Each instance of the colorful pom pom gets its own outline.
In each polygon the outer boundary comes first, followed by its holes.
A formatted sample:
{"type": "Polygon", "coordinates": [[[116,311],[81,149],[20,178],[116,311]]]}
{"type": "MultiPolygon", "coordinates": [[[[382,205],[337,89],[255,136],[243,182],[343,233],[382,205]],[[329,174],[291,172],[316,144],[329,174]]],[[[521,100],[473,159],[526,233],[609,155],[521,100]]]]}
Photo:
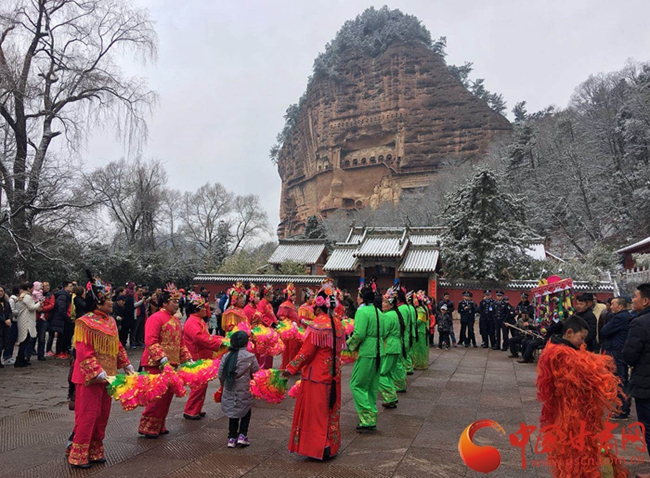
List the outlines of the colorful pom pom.
{"type": "Polygon", "coordinates": [[[276,369],[263,369],[253,374],[253,378],[250,382],[250,389],[251,393],[255,398],[260,399],[273,404],[282,402],[286,395],[288,387],[288,379],[281,377],[281,371],[276,369]]]}
{"type": "Polygon", "coordinates": [[[348,364],[353,363],[357,360],[358,356],[358,351],[352,351],[348,349],[345,349],[341,351],[340,358],[342,363],[344,364],[348,364]]]}
{"type": "Polygon", "coordinates": [[[258,325],[252,329],[252,339],[255,345],[255,349],[256,353],[264,355],[275,356],[282,354],[285,348],[284,344],[276,330],[262,325],[258,325]]]}
{"type": "Polygon", "coordinates": [[[298,395],[301,384],[301,380],[299,380],[289,389],[288,394],[289,396],[295,399],[298,395]]]}
{"type": "Polygon", "coordinates": [[[206,359],[190,363],[189,362],[181,365],[176,372],[183,382],[186,385],[193,389],[201,388],[208,383],[208,382],[217,378],[220,360],[214,360],[206,359]]]}
{"type": "Polygon", "coordinates": [[[352,335],[352,334],[354,330],[354,319],[350,318],[345,318],[341,320],[341,324],[343,328],[346,335],[352,335]]]}
{"type": "Polygon", "coordinates": [[[129,411],[141,406],[145,406],[161,398],[166,392],[168,388],[168,382],[162,374],[155,374],[141,373],[128,375],[122,374],[118,374],[107,387],[107,391],[111,397],[120,402],[121,406],[125,411],[129,411]]]}
{"type": "Polygon", "coordinates": [[[169,390],[177,397],[183,397],[187,394],[187,390],[183,381],[175,371],[168,363],[164,365],[162,374],[168,384],[169,390]]]}

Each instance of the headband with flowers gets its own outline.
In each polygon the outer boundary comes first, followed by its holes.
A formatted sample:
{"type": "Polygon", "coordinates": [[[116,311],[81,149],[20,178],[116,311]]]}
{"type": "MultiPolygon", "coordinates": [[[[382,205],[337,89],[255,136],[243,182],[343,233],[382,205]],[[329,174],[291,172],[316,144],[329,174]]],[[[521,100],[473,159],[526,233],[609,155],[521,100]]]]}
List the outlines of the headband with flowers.
{"type": "Polygon", "coordinates": [[[247,290],[246,294],[249,299],[251,299],[256,296],[259,296],[259,290],[257,286],[253,283],[251,281],[249,289],[247,290]]]}
{"type": "Polygon", "coordinates": [[[295,287],[293,283],[289,282],[287,285],[286,289],[283,290],[284,294],[290,296],[294,296],[295,298],[296,292],[295,287]]]}
{"type": "Polygon", "coordinates": [[[201,308],[205,305],[205,298],[199,294],[195,293],[197,292],[192,291],[187,298],[189,303],[193,305],[197,310],[201,308]]]}
{"type": "Polygon", "coordinates": [[[386,300],[391,304],[394,304],[397,300],[398,296],[396,287],[392,287],[388,289],[387,290],[383,297],[386,300]]]}
{"type": "Polygon", "coordinates": [[[267,283],[263,288],[262,291],[262,296],[268,295],[269,293],[273,293],[273,287],[272,285],[267,283]]]}
{"type": "Polygon", "coordinates": [[[233,303],[239,297],[245,294],[246,290],[242,282],[238,281],[237,283],[233,285],[234,286],[227,291],[227,292],[230,298],[230,302],[233,303]]]}
{"type": "Polygon", "coordinates": [[[180,299],[180,293],[177,288],[173,282],[168,282],[163,290],[163,291],[169,294],[169,300],[176,300],[180,299]]]}

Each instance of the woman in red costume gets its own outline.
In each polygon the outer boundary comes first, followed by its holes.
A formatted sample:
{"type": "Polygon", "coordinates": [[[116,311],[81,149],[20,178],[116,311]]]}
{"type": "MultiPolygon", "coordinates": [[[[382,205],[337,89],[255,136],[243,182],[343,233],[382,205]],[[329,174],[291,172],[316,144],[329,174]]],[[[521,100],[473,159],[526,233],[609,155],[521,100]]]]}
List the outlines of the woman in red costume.
{"type": "Polygon", "coordinates": [[[271,303],[273,299],[273,288],[271,284],[267,284],[262,291],[263,295],[260,301],[257,306],[258,310],[262,316],[262,324],[268,327],[270,327],[277,324],[278,321],[273,310],[271,303]]]}
{"type": "Polygon", "coordinates": [[[306,287],[303,291],[305,302],[299,307],[298,312],[299,319],[302,324],[307,325],[315,318],[313,305],[314,291],[306,287]]]}
{"type": "MultiPolygon", "coordinates": [[[[168,363],[174,367],[193,359],[186,346],[182,344],[182,330],[180,321],[175,315],[179,308],[179,299],[180,295],[174,285],[170,283],[158,296],[159,310],[148,318],[145,327],[145,346],[141,360],[141,364],[147,373],[154,374],[161,373],[162,367],[168,363]]],[[[170,433],[165,426],[165,422],[173,396],[171,388],[158,400],[147,406],[141,416],[138,432],[148,438],[156,439],[162,434],[170,433]]]]}
{"type": "Polygon", "coordinates": [[[107,392],[108,377],[117,375],[118,368],[124,368],[126,374],[136,373],[120,341],[117,325],[110,315],[113,305],[110,294],[110,287],[104,289],[94,289],[93,302],[96,298],[95,310],[75,320],[74,345],[76,352],[76,360],[73,365],[72,382],[76,384],[75,419],[73,439],[68,460],[71,465],[80,468],[89,468],[93,463],[105,463],[103,441],[111,407],[111,398],[107,392]]]}
{"type": "MultiPolygon", "coordinates": [[[[183,327],[183,342],[189,351],[193,360],[208,359],[212,359],[223,341],[223,337],[209,334],[206,322],[208,320],[206,303],[204,297],[193,292],[186,299],[186,310],[189,315],[183,327]]],[[[203,386],[196,389],[192,389],[184,409],[184,418],[190,420],[198,420],[206,415],[202,410],[208,385],[207,383],[203,386]]]]}
{"type": "Polygon", "coordinates": [[[254,283],[250,283],[250,287],[246,292],[246,297],[247,299],[246,304],[244,307],[244,312],[248,319],[251,326],[252,327],[261,323],[261,316],[259,313],[257,308],[260,301],[259,292],[258,288],[254,283]]]}
{"type": "Polygon", "coordinates": [[[315,310],[316,316],[312,323],[307,326],[305,340],[298,353],[288,365],[282,375],[289,376],[302,370],[302,378],[295,406],[291,434],[288,449],[293,452],[316,459],[326,459],[337,455],[341,443],[340,428],[340,376],[341,371],[340,352],[346,344],[340,321],[331,313],[336,304],[336,298],[332,284],[326,284],[317,295],[315,302],[315,310]]]}
{"type": "MultiPolygon", "coordinates": [[[[251,327],[255,327],[259,325],[263,325],[269,327],[273,324],[273,320],[265,320],[265,318],[259,310],[260,299],[259,290],[252,282],[246,294],[247,296],[247,302],[244,311],[249,320],[251,327]]],[[[256,359],[260,367],[265,369],[272,368],[273,364],[273,356],[255,353],[256,359]]]]}
{"type": "MultiPolygon", "coordinates": [[[[279,306],[277,315],[279,320],[285,320],[293,322],[298,326],[301,325],[296,306],[294,304],[296,293],[293,283],[289,283],[284,291],[285,297],[285,301],[279,306]]],[[[290,360],[295,356],[300,349],[301,345],[300,341],[296,339],[289,339],[285,341],[285,349],[282,355],[281,369],[285,369],[290,360]]]]}
{"type": "Polygon", "coordinates": [[[225,331],[228,332],[232,331],[237,324],[243,322],[248,322],[249,320],[244,310],[244,306],[246,301],[246,290],[241,282],[237,282],[232,288],[227,291],[229,298],[227,307],[222,316],[222,326],[225,331]]]}

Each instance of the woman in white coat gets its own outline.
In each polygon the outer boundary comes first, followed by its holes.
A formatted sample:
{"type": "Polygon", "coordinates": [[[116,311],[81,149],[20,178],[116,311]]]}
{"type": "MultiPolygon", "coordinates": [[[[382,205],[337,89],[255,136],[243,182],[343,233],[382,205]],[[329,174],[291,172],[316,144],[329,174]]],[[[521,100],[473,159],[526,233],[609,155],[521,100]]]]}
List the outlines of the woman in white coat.
{"type": "Polygon", "coordinates": [[[20,343],[17,357],[14,366],[17,367],[26,367],[32,364],[25,358],[25,353],[28,345],[31,340],[37,337],[36,324],[36,313],[42,309],[41,303],[34,301],[32,294],[33,284],[29,283],[21,283],[19,295],[15,302],[15,311],[18,330],[17,341],[20,343]]]}

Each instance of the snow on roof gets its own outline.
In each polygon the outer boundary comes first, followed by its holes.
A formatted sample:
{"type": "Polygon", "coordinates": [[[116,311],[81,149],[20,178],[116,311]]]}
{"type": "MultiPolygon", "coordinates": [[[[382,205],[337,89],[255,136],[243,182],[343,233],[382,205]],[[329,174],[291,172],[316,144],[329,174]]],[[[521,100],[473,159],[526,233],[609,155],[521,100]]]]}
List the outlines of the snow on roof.
{"type": "Polygon", "coordinates": [[[235,283],[239,281],[245,283],[252,282],[258,284],[270,283],[273,284],[290,283],[316,285],[321,284],[327,277],[323,275],[264,275],[242,274],[238,275],[232,274],[199,274],[193,278],[193,282],[202,283],[235,283]]]}
{"type": "Polygon", "coordinates": [[[643,246],[647,246],[650,245],[650,237],[648,237],[638,242],[631,245],[625,247],[616,251],[617,253],[634,252],[636,251],[634,250],[643,246]]]}
{"type": "Polygon", "coordinates": [[[407,252],[399,268],[399,272],[431,272],[436,270],[440,251],[432,249],[409,249],[407,252]]]}
{"type": "Polygon", "coordinates": [[[283,242],[282,241],[271,256],[268,261],[269,264],[281,264],[287,261],[292,261],[300,264],[311,265],[315,264],[325,250],[325,243],[304,243],[297,241],[295,242],[283,242]]]}
{"type": "Polygon", "coordinates": [[[358,261],[354,255],[356,248],[336,248],[329,257],[327,262],[323,268],[326,271],[354,271],[358,265],[358,261]]]}

